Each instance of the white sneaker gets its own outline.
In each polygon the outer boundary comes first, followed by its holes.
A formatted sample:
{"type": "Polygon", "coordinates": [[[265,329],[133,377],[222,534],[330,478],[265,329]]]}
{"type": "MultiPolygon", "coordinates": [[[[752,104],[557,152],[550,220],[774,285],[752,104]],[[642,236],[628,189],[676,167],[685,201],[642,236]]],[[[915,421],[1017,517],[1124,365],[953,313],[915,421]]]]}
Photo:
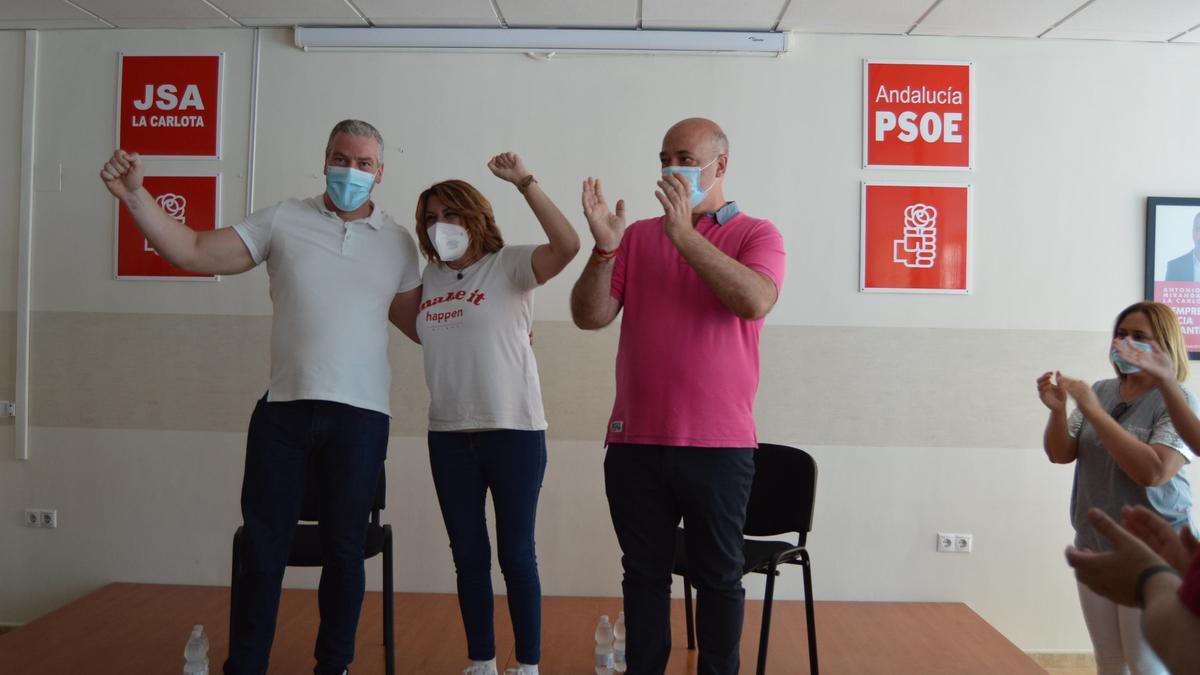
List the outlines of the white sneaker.
{"type": "Polygon", "coordinates": [[[463,675],[498,675],[495,659],[485,662],[475,662],[463,671],[463,675]]]}
{"type": "Polygon", "coordinates": [[[518,664],[517,675],[540,675],[538,665],[518,664]]]}

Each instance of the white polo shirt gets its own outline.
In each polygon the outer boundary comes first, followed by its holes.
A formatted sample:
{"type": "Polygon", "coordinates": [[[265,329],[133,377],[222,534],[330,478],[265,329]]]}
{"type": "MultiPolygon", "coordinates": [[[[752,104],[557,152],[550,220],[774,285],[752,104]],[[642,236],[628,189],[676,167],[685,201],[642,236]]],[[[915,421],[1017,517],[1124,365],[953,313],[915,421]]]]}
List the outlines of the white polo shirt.
{"type": "Polygon", "coordinates": [[[420,286],[416,246],[411,235],[377,207],[364,219],[346,222],[327,209],[322,195],[307,199],[291,199],[257,212],[234,227],[256,263],[266,262],[274,311],[271,344],[271,377],[268,401],[317,400],[332,401],[389,414],[390,368],[387,353],[389,334],[388,310],[395,295],[420,286]]]}

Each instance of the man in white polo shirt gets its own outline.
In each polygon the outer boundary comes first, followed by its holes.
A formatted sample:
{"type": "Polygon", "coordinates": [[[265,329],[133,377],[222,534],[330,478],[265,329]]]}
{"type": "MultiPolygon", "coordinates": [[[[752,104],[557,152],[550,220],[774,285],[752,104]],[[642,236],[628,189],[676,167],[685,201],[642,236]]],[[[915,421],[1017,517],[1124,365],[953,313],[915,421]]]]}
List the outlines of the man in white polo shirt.
{"type": "Polygon", "coordinates": [[[321,622],[315,650],[316,674],[343,673],[353,658],[355,634],[365,585],[363,550],[369,513],[386,453],[389,421],[390,366],[387,357],[388,317],[415,340],[413,318],[421,294],[417,255],[412,236],[369,200],[371,189],[383,179],[383,138],[371,124],[347,119],[333,127],[325,152],[326,193],[307,199],[291,199],[259,211],[234,227],[198,233],[166,215],[143,186],[143,167],[137,155],[117,150],[100,173],[107,189],[125,205],[156,252],[179,268],[209,274],[238,274],[266,261],[273,307],[270,390],[257,404],[250,423],[241,501],[244,523],[236,596],[233,601],[229,658],[224,665],[225,674],[266,673],[291,537],[299,515],[310,460],[319,477],[320,527],[323,562],[319,594],[321,622]]]}

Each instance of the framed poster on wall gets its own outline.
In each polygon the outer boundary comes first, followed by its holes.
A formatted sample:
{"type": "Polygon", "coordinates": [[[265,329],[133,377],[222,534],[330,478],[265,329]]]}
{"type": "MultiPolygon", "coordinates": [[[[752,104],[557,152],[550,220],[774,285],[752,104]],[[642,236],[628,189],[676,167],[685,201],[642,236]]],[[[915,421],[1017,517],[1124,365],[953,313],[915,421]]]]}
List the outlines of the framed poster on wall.
{"type": "Polygon", "coordinates": [[[1192,360],[1200,359],[1200,198],[1148,197],[1147,201],[1144,298],[1169,305],[1179,317],[1189,356],[1192,360]]]}
{"type": "MultiPolygon", "coordinates": [[[[196,231],[216,230],[219,226],[220,202],[220,174],[197,175],[145,176],[144,186],[167,215],[196,231]]],[[[121,202],[116,200],[117,216],[114,251],[115,278],[123,280],[151,280],[216,281],[218,276],[193,273],[175,267],[157,253],[138,228],[131,215],[121,202]]]]}
{"type": "Polygon", "coordinates": [[[970,185],[862,183],[860,259],[860,292],[969,294],[971,289],[971,228],[972,190],[970,185]]]}
{"type": "Polygon", "coordinates": [[[179,159],[220,159],[220,130],[223,68],[224,54],[176,55],[132,55],[121,53],[118,58],[117,135],[116,147],[148,157],[169,157],[179,159]]]}
{"type": "Polygon", "coordinates": [[[974,63],[955,62],[864,60],[863,144],[863,168],[973,170],[974,131],[973,116],[974,63]]]}

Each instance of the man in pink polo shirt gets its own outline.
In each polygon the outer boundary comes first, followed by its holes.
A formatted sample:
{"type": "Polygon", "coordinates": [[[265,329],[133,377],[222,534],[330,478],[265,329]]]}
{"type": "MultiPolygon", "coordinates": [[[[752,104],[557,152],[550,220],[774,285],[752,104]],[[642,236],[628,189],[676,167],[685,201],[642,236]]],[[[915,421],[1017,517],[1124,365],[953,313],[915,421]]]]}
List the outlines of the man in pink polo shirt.
{"type": "Polygon", "coordinates": [[[596,246],[571,296],[574,323],[585,330],[606,327],[624,309],[616,366],[616,397],[606,439],[605,480],[611,515],[623,554],[628,674],[662,674],[670,652],[670,592],[676,525],[684,518],[690,578],[697,589],[698,673],[737,673],[744,603],[742,537],[746,505],[754,472],[753,451],[757,444],[752,408],[759,380],[759,337],[764,317],[775,304],[784,275],[785,253],[781,235],[772,223],[741,213],[736,203],[726,201],[722,187],[729,163],[728,140],[718,125],[708,119],[692,118],[674,124],[664,137],[660,154],[662,175],[656,195],[665,214],[625,226],[623,201],[617,201],[615,215],[608,207],[597,180],[589,178],[583,187],[583,206],[596,246]]]}

